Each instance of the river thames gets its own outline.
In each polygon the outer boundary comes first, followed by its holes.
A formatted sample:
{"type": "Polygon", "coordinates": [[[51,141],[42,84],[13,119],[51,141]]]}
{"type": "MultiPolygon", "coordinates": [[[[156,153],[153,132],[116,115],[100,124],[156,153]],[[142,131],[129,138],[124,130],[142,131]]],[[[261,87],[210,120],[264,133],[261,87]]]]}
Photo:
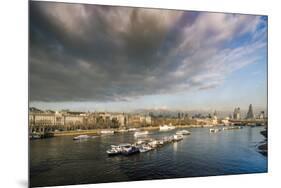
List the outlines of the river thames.
{"type": "MultiPolygon", "coordinates": [[[[244,127],[243,129],[222,131],[217,133],[209,133],[209,128],[189,128],[185,130],[191,131],[191,135],[185,136],[182,141],[168,144],[155,150],[130,156],[121,156],[107,157],[106,150],[113,144],[128,143],[132,143],[136,141],[132,132],[120,133],[114,135],[100,136],[82,141],[72,141],[73,136],[56,137],[48,139],[34,140],[30,140],[30,184],[32,187],[41,186],[66,185],[79,184],[112,182],[175,178],[234,174],[255,173],[262,173],[267,172],[267,157],[259,153],[257,147],[265,138],[259,133],[264,127],[244,127]]],[[[166,132],[150,131],[149,137],[153,138],[157,138],[174,134],[178,129],[166,132]]]]}

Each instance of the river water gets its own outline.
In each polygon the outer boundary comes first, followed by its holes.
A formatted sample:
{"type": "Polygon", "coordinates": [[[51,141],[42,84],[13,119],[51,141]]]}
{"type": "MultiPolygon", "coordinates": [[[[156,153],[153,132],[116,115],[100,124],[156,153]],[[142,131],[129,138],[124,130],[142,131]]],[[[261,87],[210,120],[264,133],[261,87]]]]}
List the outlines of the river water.
{"type": "MultiPolygon", "coordinates": [[[[260,132],[264,127],[244,127],[243,129],[222,131],[217,133],[209,133],[209,128],[191,128],[186,130],[191,131],[191,135],[185,136],[182,141],[168,144],[155,150],[130,156],[123,156],[107,157],[106,150],[111,144],[130,143],[136,141],[132,133],[121,133],[113,135],[101,136],[83,141],[73,141],[71,137],[56,137],[48,139],[36,140],[30,141],[30,186],[41,186],[64,185],[93,183],[143,180],[205,176],[250,173],[258,173],[267,172],[267,158],[258,152],[257,147],[264,139],[260,132]]],[[[151,131],[149,137],[156,138],[171,135],[179,129],[166,132],[151,131]]]]}

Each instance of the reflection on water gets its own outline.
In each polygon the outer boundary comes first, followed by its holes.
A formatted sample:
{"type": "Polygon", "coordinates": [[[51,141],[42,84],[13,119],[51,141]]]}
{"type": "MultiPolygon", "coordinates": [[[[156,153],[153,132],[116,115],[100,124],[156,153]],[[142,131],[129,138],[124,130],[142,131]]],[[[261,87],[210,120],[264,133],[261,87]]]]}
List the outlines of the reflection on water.
{"type": "Polygon", "coordinates": [[[178,143],[176,142],[174,143],[173,144],[173,150],[175,154],[177,151],[178,143]]]}
{"type": "MultiPolygon", "coordinates": [[[[128,143],[132,143],[136,141],[132,132],[113,135],[102,136],[81,141],[73,141],[71,137],[58,137],[42,140],[33,140],[30,144],[30,177],[32,186],[43,186],[106,182],[119,181],[144,180],[166,178],[202,176],[231,174],[267,172],[267,158],[257,152],[257,146],[263,139],[259,132],[263,129],[262,127],[250,128],[246,127],[240,130],[231,130],[210,134],[208,128],[197,128],[189,129],[192,133],[181,141],[166,145],[156,150],[127,157],[123,156],[108,157],[105,151],[113,144],[128,143]]],[[[153,131],[147,137],[159,138],[173,134],[178,130],[174,130],[166,132],[153,131]]]]}

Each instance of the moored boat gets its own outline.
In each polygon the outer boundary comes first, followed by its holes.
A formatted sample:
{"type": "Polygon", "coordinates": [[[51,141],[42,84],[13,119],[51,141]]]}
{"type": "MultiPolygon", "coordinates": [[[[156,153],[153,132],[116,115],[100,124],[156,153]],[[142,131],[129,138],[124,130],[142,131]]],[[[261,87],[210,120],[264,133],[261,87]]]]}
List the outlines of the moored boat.
{"type": "Polygon", "coordinates": [[[120,144],[118,145],[111,145],[111,148],[106,151],[106,152],[109,156],[113,156],[116,155],[121,154],[124,148],[128,148],[131,147],[131,144],[120,144]]]}
{"type": "Polygon", "coordinates": [[[139,147],[139,151],[142,153],[147,152],[153,149],[153,148],[146,144],[143,145],[139,147]]]}
{"type": "Polygon", "coordinates": [[[150,138],[141,138],[140,140],[139,138],[135,144],[138,145],[146,144],[151,141],[153,140],[150,138]]]}
{"type": "Polygon", "coordinates": [[[32,134],[34,135],[30,135],[30,139],[41,139],[41,135],[37,134],[32,134]]]}
{"type": "Polygon", "coordinates": [[[223,127],[222,131],[223,130],[229,130],[242,129],[244,127],[240,126],[233,126],[229,127],[223,127]]]}
{"type": "Polygon", "coordinates": [[[210,131],[208,132],[212,133],[216,133],[222,130],[218,128],[212,128],[208,130],[210,131]]]}
{"type": "Polygon", "coordinates": [[[154,140],[148,143],[148,144],[150,147],[155,149],[156,147],[157,149],[158,144],[157,140],[154,140]]]}
{"type": "Polygon", "coordinates": [[[91,136],[87,135],[80,135],[75,137],[74,136],[73,140],[81,140],[91,138],[91,136]]]}
{"type": "Polygon", "coordinates": [[[121,154],[128,156],[129,155],[135,154],[140,152],[139,148],[138,148],[134,146],[129,146],[131,147],[123,147],[122,152],[121,150],[121,154]]]}
{"type": "Polygon", "coordinates": [[[140,132],[135,132],[134,135],[136,137],[144,136],[150,133],[147,131],[142,131],[140,132]]]}
{"type": "Polygon", "coordinates": [[[183,135],[174,135],[173,138],[174,141],[179,141],[183,139],[183,135]]]}
{"type": "Polygon", "coordinates": [[[129,128],[128,131],[131,132],[137,131],[137,129],[135,128],[129,128]]]}
{"type": "Polygon", "coordinates": [[[186,130],[179,130],[181,131],[177,131],[176,134],[179,135],[190,135],[191,134],[190,131],[186,130]]]}
{"type": "Polygon", "coordinates": [[[119,133],[124,133],[129,131],[126,129],[120,129],[116,131],[119,133]]]}
{"type": "Polygon", "coordinates": [[[106,151],[109,156],[112,156],[117,155],[121,153],[121,149],[120,148],[116,146],[112,146],[112,148],[107,150],[108,151],[106,151]]]}
{"type": "Polygon", "coordinates": [[[114,134],[114,130],[101,130],[101,132],[99,133],[104,134],[114,134]]]}
{"type": "Polygon", "coordinates": [[[163,138],[163,142],[164,144],[169,143],[173,141],[173,136],[169,136],[168,138],[167,136],[163,138]]]}
{"type": "Polygon", "coordinates": [[[31,134],[30,132],[29,138],[32,139],[41,139],[54,137],[54,133],[52,132],[47,132],[43,133],[37,132],[32,132],[31,134]]]}
{"type": "Polygon", "coordinates": [[[166,131],[175,129],[176,127],[171,125],[171,124],[167,125],[161,125],[159,128],[160,131],[166,131]]]}

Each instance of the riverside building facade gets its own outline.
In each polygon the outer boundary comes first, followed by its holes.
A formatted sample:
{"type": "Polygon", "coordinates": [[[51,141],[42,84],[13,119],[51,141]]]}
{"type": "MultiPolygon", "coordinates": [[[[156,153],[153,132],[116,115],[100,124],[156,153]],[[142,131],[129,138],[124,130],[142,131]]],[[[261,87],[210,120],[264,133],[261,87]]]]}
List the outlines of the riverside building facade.
{"type": "Polygon", "coordinates": [[[58,131],[81,130],[95,129],[114,128],[124,128],[133,127],[150,126],[152,122],[151,117],[148,115],[131,114],[119,113],[95,112],[92,113],[88,112],[87,113],[83,112],[75,112],[63,111],[59,112],[36,110],[29,110],[29,126],[30,132],[58,131]]]}

